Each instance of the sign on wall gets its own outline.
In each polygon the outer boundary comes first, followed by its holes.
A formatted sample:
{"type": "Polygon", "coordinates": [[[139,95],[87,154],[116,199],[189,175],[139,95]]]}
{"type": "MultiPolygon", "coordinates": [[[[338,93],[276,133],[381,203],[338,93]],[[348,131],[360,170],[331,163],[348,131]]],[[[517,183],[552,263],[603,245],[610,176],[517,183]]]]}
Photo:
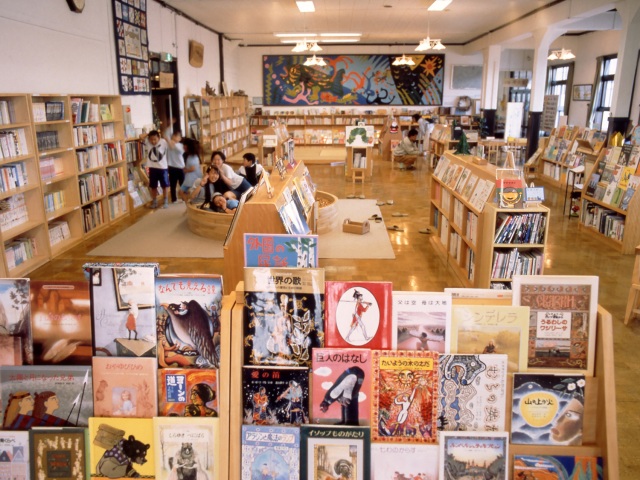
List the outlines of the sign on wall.
{"type": "Polygon", "coordinates": [[[429,54],[427,55],[410,55],[416,65],[392,66],[395,56],[391,55],[321,55],[327,65],[323,66],[304,66],[307,56],[299,55],[263,55],[263,102],[265,106],[354,105],[442,105],[445,54],[429,54]]]}
{"type": "Polygon", "coordinates": [[[148,43],[147,28],[146,0],[113,0],[113,8],[116,49],[118,65],[119,88],[120,94],[133,95],[139,94],[147,96],[150,92],[148,43]]]}

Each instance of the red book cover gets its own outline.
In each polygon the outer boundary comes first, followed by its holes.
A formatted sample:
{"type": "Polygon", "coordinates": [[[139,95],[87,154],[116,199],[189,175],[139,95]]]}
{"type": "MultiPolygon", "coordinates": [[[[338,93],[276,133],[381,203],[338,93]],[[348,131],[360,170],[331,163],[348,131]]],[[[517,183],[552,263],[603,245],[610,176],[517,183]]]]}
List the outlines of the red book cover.
{"type": "Polygon", "coordinates": [[[392,349],[392,282],[349,282],[327,281],[325,285],[325,317],[326,321],[325,336],[325,346],[346,348],[359,347],[382,350],[392,349]]]}
{"type": "Polygon", "coordinates": [[[168,368],[158,370],[158,416],[187,416],[192,417],[199,416],[218,417],[218,369],[176,369],[168,368]]]}

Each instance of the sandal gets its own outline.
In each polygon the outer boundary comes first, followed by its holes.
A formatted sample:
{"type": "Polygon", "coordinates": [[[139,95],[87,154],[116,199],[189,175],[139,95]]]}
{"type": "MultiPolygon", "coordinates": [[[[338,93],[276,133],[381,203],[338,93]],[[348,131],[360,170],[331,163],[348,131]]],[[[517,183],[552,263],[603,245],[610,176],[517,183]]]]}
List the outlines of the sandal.
{"type": "Polygon", "coordinates": [[[400,232],[404,232],[404,230],[396,225],[394,225],[386,228],[389,230],[392,231],[400,232]]]}
{"type": "Polygon", "coordinates": [[[393,205],[394,204],[394,200],[387,200],[387,202],[385,202],[389,205],[393,205]]]}
{"type": "Polygon", "coordinates": [[[418,230],[419,233],[424,234],[431,234],[432,232],[431,228],[424,228],[426,229],[422,229],[418,230]]]}
{"type": "Polygon", "coordinates": [[[354,199],[357,197],[353,194],[349,194],[351,195],[347,195],[346,198],[349,199],[354,199]]]}
{"type": "Polygon", "coordinates": [[[356,198],[363,199],[367,198],[364,196],[366,195],[360,195],[356,198]]]}
{"type": "Polygon", "coordinates": [[[392,217],[407,217],[410,216],[406,213],[400,213],[396,212],[392,214],[392,217]]]}
{"type": "Polygon", "coordinates": [[[377,203],[376,201],[376,206],[382,206],[386,205],[386,202],[384,201],[378,201],[377,203]]]}
{"type": "Polygon", "coordinates": [[[376,219],[381,218],[381,216],[377,214],[375,214],[370,217],[369,216],[369,220],[378,220],[376,219]]]}

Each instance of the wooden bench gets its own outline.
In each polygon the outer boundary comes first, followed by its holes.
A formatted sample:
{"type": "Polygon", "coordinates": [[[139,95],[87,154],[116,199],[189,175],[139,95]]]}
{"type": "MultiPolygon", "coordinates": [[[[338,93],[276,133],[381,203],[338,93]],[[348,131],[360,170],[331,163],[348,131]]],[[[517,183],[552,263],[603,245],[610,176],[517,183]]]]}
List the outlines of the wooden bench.
{"type": "Polygon", "coordinates": [[[213,211],[200,209],[198,204],[189,203],[187,206],[187,222],[189,230],[199,236],[216,240],[224,241],[226,237],[230,225],[234,215],[214,212],[213,211]]]}

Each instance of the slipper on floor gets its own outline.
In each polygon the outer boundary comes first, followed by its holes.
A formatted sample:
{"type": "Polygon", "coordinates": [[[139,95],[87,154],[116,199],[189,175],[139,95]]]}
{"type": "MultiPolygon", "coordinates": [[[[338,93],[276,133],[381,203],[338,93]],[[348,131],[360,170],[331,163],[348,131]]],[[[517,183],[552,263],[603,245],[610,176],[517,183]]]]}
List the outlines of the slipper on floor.
{"type": "Polygon", "coordinates": [[[388,230],[393,231],[400,232],[404,232],[404,230],[396,225],[391,226],[387,227],[388,230]]]}
{"type": "Polygon", "coordinates": [[[357,197],[353,194],[349,195],[347,195],[346,198],[349,199],[354,199],[357,197]]]}
{"type": "Polygon", "coordinates": [[[377,203],[376,201],[376,206],[382,206],[386,205],[386,202],[384,201],[378,201],[377,203]]]}
{"type": "Polygon", "coordinates": [[[387,202],[385,202],[389,205],[393,205],[394,204],[394,200],[387,200],[387,202]]]}
{"type": "Polygon", "coordinates": [[[406,213],[402,213],[396,212],[392,214],[392,217],[407,217],[410,216],[406,213]]]}
{"type": "Polygon", "coordinates": [[[422,229],[418,230],[419,233],[424,234],[431,234],[432,232],[431,228],[424,228],[426,229],[422,229]]]}
{"type": "Polygon", "coordinates": [[[379,217],[375,219],[376,224],[377,223],[381,223],[383,219],[381,218],[383,217],[379,217]]]}
{"type": "Polygon", "coordinates": [[[369,220],[378,220],[376,219],[381,218],[381,216],[377,214],[375,214],[370,217],[369,216],[369,220]]]}
{"type": "Polygon", "coordinates": [[[360,195],[356,198],[363,199],[367,198],[364,196],[366,195],[360,195]]]}

